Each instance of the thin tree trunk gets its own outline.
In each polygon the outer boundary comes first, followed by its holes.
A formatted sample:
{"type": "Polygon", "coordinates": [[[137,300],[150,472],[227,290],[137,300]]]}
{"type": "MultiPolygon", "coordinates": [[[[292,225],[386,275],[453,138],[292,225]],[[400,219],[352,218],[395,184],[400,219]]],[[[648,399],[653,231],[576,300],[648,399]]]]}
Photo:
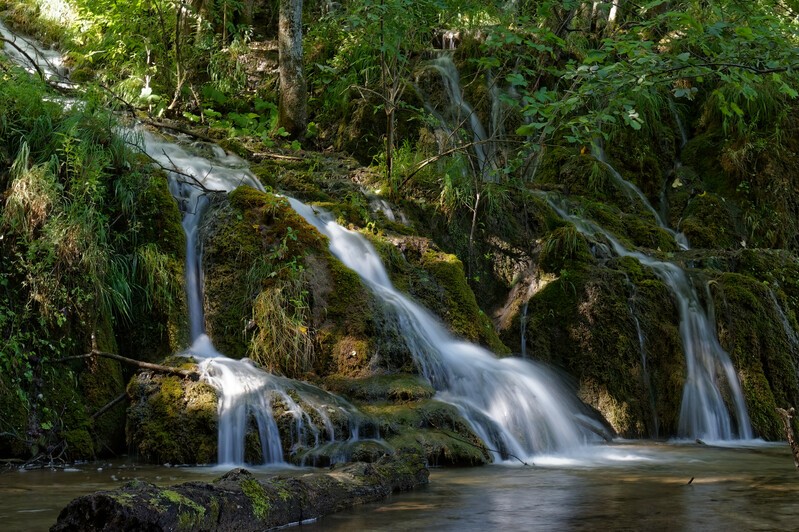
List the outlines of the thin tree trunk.
{"type": "Polygon", "coordinates": [[[793,407],[787,410],[780,408],[776,409],[783,421],[785,431],[787,440],[791,448],[795,465],[798,470],[799,468],[799,443],[796,439],[792,424],[792,420],[795,410],[793,407]]]}
{"type": "Polygon", "coordinates": [[[279,7],[278,39],[280,92],[278,126],[283,128],[292,137],[301,137],[305,132],[307,124],[307,92],[303,69],[302,26],[302,0],[280,0],[279,7]]]}
{"type": "MultiPolygon", "coordinates": [[[[391,105],[391,109],[386,114],[387,122],[386,155],[387,180],[391,184],[392,182],[393,166],[393,155],[395,131],[395,114],[393,106],[393,103],[386,102],[386,106],[391,105]]],[[[392,189],[394,188],[392,183],[392,189]]]]}

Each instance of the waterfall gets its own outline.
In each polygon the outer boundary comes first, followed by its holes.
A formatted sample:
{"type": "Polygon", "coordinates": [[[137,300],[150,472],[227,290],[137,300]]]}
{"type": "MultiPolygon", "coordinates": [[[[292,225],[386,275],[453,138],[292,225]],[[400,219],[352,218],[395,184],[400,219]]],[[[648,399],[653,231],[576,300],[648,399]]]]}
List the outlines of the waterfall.
{"type": "Polygon", "coordinates": [[[331,252],[348,267],[355,271],[395,319],[419,369],[437,391],[437,398],[456,406],[478,435],[490,446],[495,460],[505,459],[509,456],[526,457],[541,453],[574,451],[590,438],[583,425],[593,422],[583,414],[584,407],[551,370],[532,362],[516,358],[497,359],[492,353],[476,345],[453,337],[439,320],[428,311],[394,288],[376,251],[362,235],[344,228],[335,222],[330,214],[290,198],[291,207],[329,239],[331,252]]]}
{"type": "Polygon", "coordinates": [[[608,169],[617,185],[624,190],[630,199],[637,197],[646,210],[653,216],[658,226],[666,231],[670,234],[681,249],[685,250],[689,249],[687,238],[681,233],[679,233],[668,227],[660,213],[656,211],[643,193],[637,186],[623,178],[619,173],[607,160],[604,150],[598,141],[592,144],[592,154],[596,160],[608,169]]]}
{"type": "Polygon", "coordinates": [[[145,152],[167,170],[171,191],[184,212],[183,227],[186,234],[186,283],[192,346],[183,354],[193,356],[198,362],[202,377],[219,392],[218,417],[218,462],[226,464],[240,464],[245,462],[245,441],[253,420],[257,428],[264,463],[283,463],[284,451],[275,411],[281,411],[281,422],[290,439],[292,453],[342,439],[353,439],[363,418],[351,404],[318,388],[267,373],[246,360],[231,359],[216,351],[204,330],[202,283],[202,255],[198,232],[203,211],[208,202],[206,194],[211,191],[229,192],[242,185],[247,185],[261,191],[265,190],[244,161],[213,144],[180,138],[170,141],[157,137],[143,129],[138,131],[145,152]]]}
{"type": "Polygon", "coordinates": [[[564,219],[572,222],[579,231],[590,236],[602,236],[610,243],[617,256],[632,257],[651,269],[671,291],[675,299],[680,319],[679,329],[686,361],[687,374],[684,386],[678,428],[678,437],[711,441],[739,439],[751,439],[753,435],[741,387],[729,356],[720,345],[715,330],[715,323],[709,311],[704,310],[696,290],[684,270],[672,263],[658,260],[642,253],[628,250],[610,233],[593,223],[570,213],[556,204],[552,198],[546,195],[549,205],[564,219]],[[720,384],[724,380],[729,389],[736,426],[725,404],[720,384]]]}
{"type": "Polygon", "coordinates": [[[0,37],[8,41],[2,50],[10,59],[32,74],[41,73],[46,80],[61,88],[73,88],[74,84],[68,79],[62,55],[57,50],[47,50],[39,43],[33,39],[20,36],[10,30],[0,20],[0,37]]]}
{"type": "Polygon", "coordinates": [[[426,108],[436,117],[444,131],[445,137],[440,143],[442,147],[449,146],[460,128],[465,127],[471,132],[472,138],[471,150],[476,162],[475,174],[479,176],[485,181],[495,181],[494,171],[496,162],[493,144],[489,140],[490,138],[474,109],[464,99],[458,71],[453,61],[451,52],[445,52],[430,61],[428,67],[438,73],[449,102],[449,108],[444,113],[440,113],[429,104],[430,99],[423,96],[426,108]]]}

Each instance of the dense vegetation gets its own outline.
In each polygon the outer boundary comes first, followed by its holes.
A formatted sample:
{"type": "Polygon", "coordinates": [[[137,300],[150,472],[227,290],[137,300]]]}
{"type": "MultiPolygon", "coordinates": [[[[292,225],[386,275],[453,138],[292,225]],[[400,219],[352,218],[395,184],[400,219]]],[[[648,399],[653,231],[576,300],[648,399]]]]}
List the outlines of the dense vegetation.
{"type": "MultiPolygon", "coordinates": [[[[286,191],[324,206],[369,235],[384,257],[396,284],[434,310],[454,331],[501,354],[512,351],[548,361],[570,373],[580,396],[626,436],[673,436],[685,371],[673,298],[661,280],[635,260],[601,254],[602,238],[586,236],[556,214],[544,198],[565,198],[566,208],[598,223],[632,249],[641,249],[688,268],[707,305],[715,304],[718,336],[736,364],[756,431],[767,439],[781,436],[774,407],[799,403],[799,346],[796,315],[799,304],[799,122],[796,118],[799,3],[733,0],[578,1],[364,0],[304,2],[302,17],[307,119],[301,129],[282,127],[277,46],[281,12],[297,2],[211,1],[2,0],[0,16],[10,24],[66,51],[71,75],[87,92],[86,104],[65,110],[45,84],[3,64],[0,82],[0,317],[0,412],[0,454],[24,456],[64,451],[72,458],[121,449],[120,427],[125,413],[90,417],[125,386],[121,368],[55,360],[99,349],[157,361],[183,346],[182,235],[164,177],[114,133],[111,107],[159,121],[174,119],[247,158],[269,191],[286,191]],[[683,252],[643,204],[619,187],[614,172],[641,189],[669,226],[685,234],[694,249],[683,252]],[[462,104],[452,103],[439,59],[449,53],[459,73],[462,104]],[[377,194],[401,209],[410,223],[390,220],[369,205],[377,194]],[[473,117],[485,126],[476,134],[473,117]]],[[[422,404],[452,428],[463,423],[429,405],[429,393],[406,374],[416,371],[356,278],[333,259],[317,236],[276,197],[241,190],[227,198],[214,198],[206,235],[208,329],[217,345],[232,356],[250,356],[275,372],[313,380],[366,405],[396,439],[425,439],[409,431],[435,426],[407,412],[422,404]],[[391,378],[371,393],[376,374],[391,378]]],[[[426,451],[454,463],[475,463],[485,459],[469,447],[448,456],[456,440],[431,442],[426,451]]],[[[142,435],[137,424],[131,445],[141,452],[164,435],[161,425],[142,435]]],[[[168,423],[185,424],[167,405],[168,423]]],[[[172,461],[161,448],[150,456],[172,461]]]]}

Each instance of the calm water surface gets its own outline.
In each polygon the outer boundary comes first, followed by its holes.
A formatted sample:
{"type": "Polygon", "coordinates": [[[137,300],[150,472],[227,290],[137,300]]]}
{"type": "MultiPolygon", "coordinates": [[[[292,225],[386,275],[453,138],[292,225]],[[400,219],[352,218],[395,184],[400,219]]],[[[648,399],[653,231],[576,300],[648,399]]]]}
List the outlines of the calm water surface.
{"type": "MultiPolygon", "coordinates": [[[[533,467],[503,465],[466,469],[433,469],[429,486],[410,493],[396,495],[383,502],[361,506],[291,530],[311,531],[412,530],[699,530],[799,530],[799,474],[794,467],[787,444],[754,444],[741,448],[635,442],[594,448],[590,456],[579,458],[538,458],[533,467]]],[[[83,464],[66,471],[7,472],[0,475],[0,530],[45,530],[54,523],[60,509],[74,497],[100,489],[111,489],[135,478],[165,485],[192,480],[213,480],[225,470],[208,468],[135,467],[131,465],[83,464]]],[[[266,477],[275,470],[257,470],[256,475],[266,477]]]]}

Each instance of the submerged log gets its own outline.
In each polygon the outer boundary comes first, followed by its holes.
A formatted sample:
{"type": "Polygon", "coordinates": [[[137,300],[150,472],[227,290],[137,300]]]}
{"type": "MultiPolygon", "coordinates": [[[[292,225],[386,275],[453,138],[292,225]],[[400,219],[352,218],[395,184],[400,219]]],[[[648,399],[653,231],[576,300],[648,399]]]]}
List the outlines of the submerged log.
{"type": "Polygon", "coordinates": [[[791,448],[796,468],[799,469],[799,442],[797,442],[792,423],[792,419],[796,409],[792,407],[787,410],[780,408],[775,408],[783,421],[785,431],[787,440],[791,448]]]}
{"type": "Polygon", "coordinates": [[[316,518],[356,505],[382,499],[394,492],[409,490],[427,483],[429,474],[421,454],[403,453],[385,457],[373,464],[358,462],[337,467],[329,471],[294,476],[278,475],[262,481],[255,478],[249,471],[240,468],[232,470],[213,482],[190,482],[166,488],[139,481],[130,482],[120,489],[98,492],[77,498],[62,510],[51,531],[172,530],[222,530],[259,531],[316,518]]]}

